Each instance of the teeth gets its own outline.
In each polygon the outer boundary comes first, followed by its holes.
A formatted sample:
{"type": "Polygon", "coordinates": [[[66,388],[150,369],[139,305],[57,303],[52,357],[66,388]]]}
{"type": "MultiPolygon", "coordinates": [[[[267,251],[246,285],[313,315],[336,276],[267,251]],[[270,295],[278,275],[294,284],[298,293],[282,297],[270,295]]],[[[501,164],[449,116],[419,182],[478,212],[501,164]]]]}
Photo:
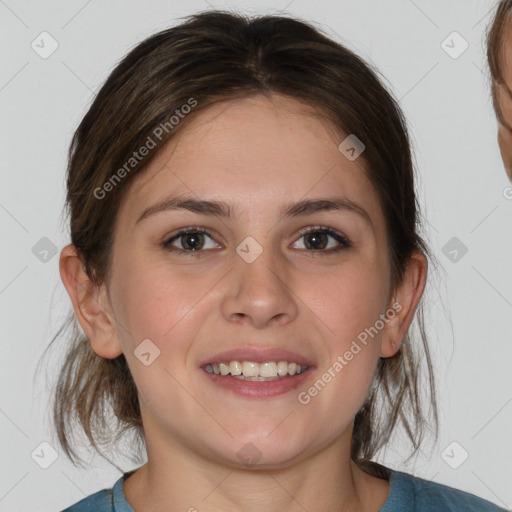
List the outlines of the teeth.
{"type": "Polygon", "coordinates": [[[228,362],[215,363],[204,365],[207,372],[225,376],[229,374],[234,377],[246,380],[275,380],[290,375],[297,375],[305,371],[308,367],[285,361],[276,362],[272,361],[260,364],[252,361],[232,361],[228,362]]]}
{"type": "Polygon", "coordinates": [[[227,375],[229,372],[230,374],[230,366],[227,365],[223,363],[219,363],[219,368],[221,376],[222,375],[227,375]]]}
{"type": "Polygon", "coordinates": [[[232,376],[243,374],[242,373],[242,367],[240,363],[236,361],[233,361],[229,363],[229,370],[232,376]]]}
{"type": "Polygon", "coordinates": [[[286,376],[288,373],[288,363],[285,361],[280,361],[277,366],[277,372],[280,377],[286,376]]]}
{"type": "Polygon", "coordinates": [[[255,377],[262,376],[264,375],[259,375],[259,369],[260,365],[257,363],[245,361],[243,363],[243,368],[242,373],[244,377],[255,377]]]}
{"type": "MultiPolygon", "coordinates": [[[[259,366],[259,376],[264,377],[275,377],[278,375],[277,372],[277,364],[274,362],[267,362],[260,365],[259,366]]],[[[244,377],[245,375],[245,370],[244,372],[244,377]]]]}

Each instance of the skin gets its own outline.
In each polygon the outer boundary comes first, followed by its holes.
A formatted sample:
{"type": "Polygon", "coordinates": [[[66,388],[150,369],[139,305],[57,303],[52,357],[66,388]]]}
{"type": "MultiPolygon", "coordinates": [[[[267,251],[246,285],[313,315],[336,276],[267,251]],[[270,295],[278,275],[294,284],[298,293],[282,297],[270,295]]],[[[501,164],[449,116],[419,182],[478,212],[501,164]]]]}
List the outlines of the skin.
{"type": "Polygon", "coordinates": [[[498,142],[502,158],[509,180],[512,180],[512,28],[509,21],[503,32],[503,44],[502,64],[504,84],[497,84],[497,94],[498,104],[501,114],[498,118],[498,142]]]}
{"type": "MultiPolygon", "coordinates": [[[[389,482],[364,473],[349,459],[353,420],[366,398],[379,357],[392,357],[406,333],[424,289],[427,263],[422,253],[414,253],[400,287],[391,288],[384,217],[376,193],[362,170],[363,158],[350,162],[337,148],[345,137],[295,100],[273,94],[271,100],[260,96],[210,106],[173,138],[142,175],[136,177],[120,207],[115,227],[111,280],[97,287],[90,284],[72,244],[61,250],[60,271],[78,318],[96,354],[109,359],[124,353],[138,388],[149,462],[127,479],[123,487],[128,501],[136,511],[176,510],[239,511],[312,511],[324,510],[379,511],[389,494],[389,482]],[[200,362],[220,351],[246,345],[257,347],[277,346],[300,353],[316,362],[314,374],[298,390],[265,400],[241,397],[214,386],[199,368],[200,362]],[[360,332],[374,323],[397,300],[403,308],[306,406],[298,403],[297,394],[311,386],[351,344],[360,332]],[[198,198],[224,200],[240,210],[231,220],[184,211],[165,211],[135,223],[142,211],[162,199],[184,193],[198,198]],[[318,212],[301,218],[283,219],[278,212],[285,202],[332,196],[348,197],[367,211],[372,225],[351,211],[318,212]],[[213,238],[204,235],[203,256],[183,256],[165,249],[160,245],[179,229],[193,225],[211,229],[213,238]],[[339,243],[329,236],[327,248],[312,248],[300,229],[325,224],[347,236],[354,246],[328,255],[327,251],[339,243]],[[147,337],[162,351],[152,365],[144,366],[132,352],[147,337]],[[248,264],[235,250],[246,236],[252,236],[264,250],[254,262],[248,264]],[[236,455],[249,441],[261,451],[261,459],[248,470],[236,455]]],[[[174,240],[174,247],[183,248],[189,237],[174,240]]]]}

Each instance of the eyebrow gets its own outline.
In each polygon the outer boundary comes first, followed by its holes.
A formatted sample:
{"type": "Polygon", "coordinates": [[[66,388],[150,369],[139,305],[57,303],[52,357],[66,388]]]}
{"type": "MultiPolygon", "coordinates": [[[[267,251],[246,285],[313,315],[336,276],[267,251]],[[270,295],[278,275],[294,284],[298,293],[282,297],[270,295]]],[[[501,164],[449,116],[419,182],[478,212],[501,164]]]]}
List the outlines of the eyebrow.
{"type": "MultiPolygon", "coordinates": [[[[156,214],[164,211],[184,209],[202,215],[208,215],[232,219],[237,215],[238,211],[234,207],[223,201],[201,200],[183,196],[168,198],[149,207],[144,210],[135,223],[136,224],[156,214]]],[[[286,203],[280,211],[280,217],[289,218],[294,218],[308,215],[319,212],[330,211],[345,211],[354,213],[361,217],[373,228],[373,224],[367,211],[358,204],[344,197],[329,197],[325,198],[306,199],[295,202],[286,203]]]]}

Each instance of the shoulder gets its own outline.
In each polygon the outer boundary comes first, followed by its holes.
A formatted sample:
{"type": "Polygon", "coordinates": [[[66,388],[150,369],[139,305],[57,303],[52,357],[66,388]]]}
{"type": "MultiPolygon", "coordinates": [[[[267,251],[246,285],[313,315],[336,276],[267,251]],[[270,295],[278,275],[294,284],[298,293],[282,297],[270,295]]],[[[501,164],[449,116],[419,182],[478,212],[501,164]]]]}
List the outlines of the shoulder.
{"type": "MultiPolygon", "coordinates": [[[[398,501],[395,506],[404,506],[404,510],[413,510],[417,512],[494,512],[502,512],[507,510],[470,493],[441,484],[423,479],[403,472],[393,471],[391,478],[391,489],[388,499],[394,499],[393,492],[398,500],[402,499],[401,503],[398,501]],[[414,503],[414,508],[411,507],[411,503],[414,503]]],[[[381,512],[387,512],[386,508],[387,502],[381,512]]]]}
{"type": "Polygon", "coordinates": [[[90,495],[78,502],[60,512],[135,512],[127,501],[123,491],[123,485],[125,480],[137,470],[134,469],[124,473],[115,483],[111,489],[104,489],[90,495]]]}
{"type": "Polygon", "coordinates": [[[93,494],[79,501],[62,511],[63,512],[114,512],[112,489],[104,489],[93,494]]]}

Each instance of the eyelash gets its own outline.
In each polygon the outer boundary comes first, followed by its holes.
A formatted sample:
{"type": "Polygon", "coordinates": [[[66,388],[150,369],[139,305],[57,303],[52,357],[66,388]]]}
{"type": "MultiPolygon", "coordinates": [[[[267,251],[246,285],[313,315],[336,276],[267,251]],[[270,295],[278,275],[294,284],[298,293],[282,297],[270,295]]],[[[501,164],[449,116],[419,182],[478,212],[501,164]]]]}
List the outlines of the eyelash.
{"type": "MultiPolygon", "coordinates": [[[[326,226],[315,226],[301,230],[299,237],[300,238],[310,233],[325,233],[333,237],[340,245],[333,249],[321,249],[317,250],[305,249],[301,249],[301,250],[312,253],[331,254],[353,247],[351,243],[347,237],[341,233],[333,229],[326,226]]],[[[213,239],[212,233],[208,230],[204,228],[193,226],[181,229],[177,232],[173,236],[162,243],[162,247],[167,250],[172,252],[181,253],[181,255],[199,257],[206,255],[201,253],[209,252],[207,250],[186,250],[177,248],[172,246],[172,242],[184,235],[192,233],[202,233],[207,235],[213,239]]]]}

